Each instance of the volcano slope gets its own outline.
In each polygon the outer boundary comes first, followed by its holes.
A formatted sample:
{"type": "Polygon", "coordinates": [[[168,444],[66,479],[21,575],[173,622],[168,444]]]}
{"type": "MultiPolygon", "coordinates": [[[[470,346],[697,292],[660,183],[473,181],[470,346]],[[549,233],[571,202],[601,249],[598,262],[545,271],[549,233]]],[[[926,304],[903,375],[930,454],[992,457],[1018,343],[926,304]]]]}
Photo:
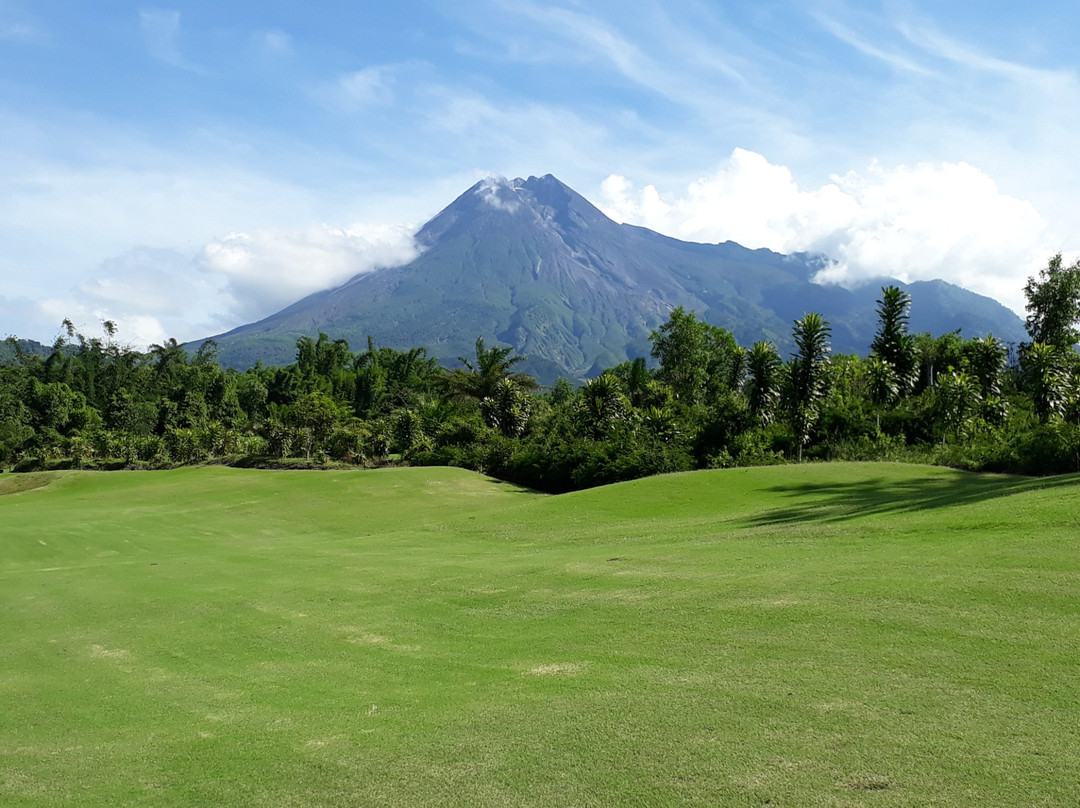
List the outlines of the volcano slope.
{"type": "Polygon", "coordinates": [[[643,228],[614,222],[582,196],[552,176],[481,181],[469,189],[422,227],[415,238],[422,253],[410,263],[356,276],[340,286],[315,293],[259,321],[213,337],[222,363],[241,370],[256,364],[288,364],[296,359],[298,337],[326,335],[347,340],[356,351],[372,336],[377,344],[404,350],[422,347],[449,367],[471,355],[477,338],[510,346],[529,360],[520,368],[551,385],[559,375],[574,378],[593,376],[618,363],[651,354],[650,335],[678,306],[730,331],[744,347],[768,338],[785,354],[794,349],[791,322],[814,310],[831,323],[833,351],[864,354],[877,332],[876,302],[882,286],[895,283],[912,295],[911,329],[939,334],[961,329],[966,338],[992,333],[1008,343],[1026,339],[1021,318],[995,301],[941,281],[902,282],[886,278],[854,289],[814,283],[812,279],[829,263],[823,257],[748,249],[734,243],[699,244],[677,240],[643,228]]]}
{"type": "Polygon", "coordinates": [[[452,468],[295,473],[196,467],[166,472],[3,475],[0,485],[0,803],[5,805],[520,806],[606,805],[993,806],[1072,804],[1080,772],[1078,705],[1080,477],[1032,480],[887,464],[831,464],[701,472],[647,479],[555,497],[536,494],[452,468]]]}

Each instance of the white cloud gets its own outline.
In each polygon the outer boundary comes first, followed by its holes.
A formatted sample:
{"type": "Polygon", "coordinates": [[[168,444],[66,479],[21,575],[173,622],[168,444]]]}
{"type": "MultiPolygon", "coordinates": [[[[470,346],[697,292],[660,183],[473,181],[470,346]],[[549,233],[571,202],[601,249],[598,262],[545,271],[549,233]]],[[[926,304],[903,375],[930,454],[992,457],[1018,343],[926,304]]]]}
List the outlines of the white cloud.
{"type": "Polygon", "coordinates": [[[816,189],[801,190],[788,168],[771,164],[759,154],[738,149],[715,174],[695,181],[679,196],[662,193],[651,185],[638,191],[628,179],[614,175],[603,182],[601,207],[615,219],[642,225],[678,238],[709,242],[731,240],[751,248],[767,248],[786,253],[804,251],[824,254],[837,262],[819,275],[819,281],[852,285],[886,276],[908,281],[940,278],[993,297],[1019,312],[1023,310],[1022,284],[1051,254],[1045,221],[1031,203],[1003,194],[989,176],[965,163],[926,164],[888,168],[873,164],[863,172],[850,172],[816,189]]]}
{"type": "MultiPolygon", "coordinates": [[[[156,317],[143,314],[130,314],[115,316],[108,311],[74,298],[48,298],[35,303],[36,313],[43,319],[56,324],[61,324],[65,318],[71,320],[77,332],[89,338],[105,337],[104,322],[110,320],[117,326],[116,343],[139,350],[144,350],[154,344],[162,344],[172,336],[167,327],[156,317]]],[[[56,336],[60,336],[61,329],[57,328],[56,336]]]]}
{"type": "Polygon", "coordinates": [[[198,258],[199,264],[212,274],[225,280],[230,298],[229,314],[240,323],[263,317],[312,293],[339,285],[354,276],[379,268],[407,263],[420,253],[414,239],[415,227],[394,225],[356,225],[344,228],[322,224],[300,231],[258,230],[232,233],[207,245],[198,258]]]}
{"type": "Polygon", "coordinates": [[[255,144],[209,131],[172,143],[150,144],[142,137],[91,118],[72,116],[48,127],[10,114],[0,114],[0,211],[0,237],[6,248],[0,256],[0,330],[49,341],[64,317],[82,318],[92,330],[100,319],[118,320],[122,334],[140,344],[167,336],[187,340],[222,331],[266,315],[319,288],[327,288],[373,266],[406,262],[416,254],[411,227],[376,223],[427,219],[453,192],[474,181],[475,175],[413,186],[398,181],[366,184],[356,178],[357,167],[342,161],[331,189],[315,187],[326,164],[304,155],[304,171],[286,162],[297,159],[296,149],[286,153],[280,144],[255,144]],[[232,266],[217,265],[208,254],[225,248],[238,261],[232,266]],[[276,168],[292,167],[292,175],[250,163],[254,151],[276,168]],[[131,324],[137,314],[157,319],[160,330],[147,320],[136,335],[131,324]],[[245,234],[246,244],[219,237],[228,232],[245,234]],[[62,139],[69,156],[55,159],[62,139]],[[343,221],[371,224],[342,226],[343,221]]]}
{"type": "Polygon", "coordinates": [[[114,307],[119,310],[129,310],[136,306],[154,314],[175,317],[184,313],[196,299],[204,300],[219,292],[221,284],[214,284],[192,273],[190,258],[175,250],[138,247],[123,255],[114,257],[102,263],[94,277],[79,284],[77,290],[85,298],[104,308],[114,307]]]}
{"type": "Polygon", "coordinates": [[[42,325],[41,333],[58,326],[65,317],[71,319],[81,331],[89,335],[98,334],[101,321],[112,320],[118,324],[120,342],[138,347],[161,342],[170,337],[185,339],[213,331],[230,322],[228,307],[231,299],[226,280],[202,269],[188,256],[174,250],[137,247],[127,252],[104,261],[89,279],[82,281],[70,292],[64,292],[43,298],[32,307],[34,316],[42,325]]]}
{"type": "Polygon", "coordinates": [[[482,179],[475,193],[488,205],[496,209],[512,213],[516,212],[520,207],[519,203],[513,196],[513,190],[506,179],[500,176],[492,176],[482,179]]]}
{"type": "MultiPolygon", "coordinates": [[[[106,256],[130,249],[131,244],[188,245],[203,243],[227,221],[229,227],[248,227],[260,222],[283,228],[290,221],[312,217],[313,194],[303,187],[230,165],[221,158],[197,163],[192,159],[142,148],[140,143],[119,143],[115,148],[129,147],[129,165],[116,164],[114,154],[106,154],[101,165],[85,168],[53,164],[30,157],[0,165],[0,205],[6,210],[0,227],[10,251],[28,244],[71,261],[87,255],[106,256]]],[[[19,153],[0,149],[0,156],[19,153]]]]}
{"type": "MultiPolygon", "coordinates": [[[[336,286],[361,273],[408,262],[420,254],[413,237],[415,228],[395,225],[355,225],[344,228],[323,224],[296,231],[263,229],[229,234],[187,255],[176,250],[139,247],[109,259],[71,292],[61,291],[22,308],[21,319],[36,323],[35,334],[50,334],[68,317],[87,335],[98,334],[102,320],[116,321],[121,342],[141,348],[173,337],[182,342],[219,333],[269,315],[311,293],[336,286]]],[[[0,315],[17,310],[20,301],[0,299],[0,315]]]]}
{"type": "Polygon", "coordinates": [[[809,249],[819,234],[833,232],[854,216],[858,204],[832,183],[812,192],[801,192],[788,168],[770,164],[762,155],[742,149],[736,149],[725,165],[714,174],[691,183],[682,197],[669,197],[650,185],[638,192],[627,179],[614,174],[602,183],[602,209],[616,219],[646,226],[677,238],[694,241],[716,241],[733,240],[751,248],[764,247],[786,252],[809,249]]]}

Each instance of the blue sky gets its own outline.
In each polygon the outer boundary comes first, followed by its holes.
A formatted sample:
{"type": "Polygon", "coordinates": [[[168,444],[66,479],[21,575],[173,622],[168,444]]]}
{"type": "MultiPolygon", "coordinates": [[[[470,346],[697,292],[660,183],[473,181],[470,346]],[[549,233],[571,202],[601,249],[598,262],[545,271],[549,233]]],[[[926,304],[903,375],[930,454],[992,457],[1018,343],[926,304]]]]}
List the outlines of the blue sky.
{"type": "Polygon", "coordinates": [[[734,240],[751,247],[824,252],[837,262],[821,280],[851,284],[878,276],[950,279],[1023,310],[1023,281],[1057,251],[1080,252],[1080,70],[1074,39],[1080,13],[1074,4],[799,2],[602,2],[482,0],[471,2],[191,2],[159,4],[0,0],[0,332],[51,341],[67,316],[92,334],[109,317],[132,344],[201,337],[252,320],[362,271],[412,258],[414,230],[483,175],[555,174],[616,218],[694,241],[734,240]]]}

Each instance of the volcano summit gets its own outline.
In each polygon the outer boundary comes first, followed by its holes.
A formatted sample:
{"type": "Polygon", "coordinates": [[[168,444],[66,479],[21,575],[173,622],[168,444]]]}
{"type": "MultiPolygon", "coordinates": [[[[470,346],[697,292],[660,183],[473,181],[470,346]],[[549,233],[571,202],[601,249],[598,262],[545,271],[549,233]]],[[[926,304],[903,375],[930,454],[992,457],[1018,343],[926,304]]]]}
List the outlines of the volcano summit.
{"type": "Polygon", "coordinates": [[[546,381],[562,375],[580,379],[632,357],[649,355],[649,335],[677,305],[731,331],[742,345],[769,338],[784,352],[789,351],[792,320],[816,310],[832,324],[835,352],[866,353],[876,327],[875,301],[883,284],[895,283],[912,296],[911,330],[938,333],[960,329],[969,337],[992,332],[1005,342],[1024,339],[1023,324],[1015,314],[995,301],[939,280],[906,284],[887,278],[852,290],[813,283],[814,275],[829,262],[827,257],[747,249],[735,243],[701,244],[676,240],[644,228],[614,222],[583,197],[551,175],[523,179],[486,179],[469,188],[416,234],[423,253],[410,263],[358,275],[338,287],[313,294],[269,317],[214,337],[223,363],[236,367],[293,362],[297,337],[325,333],[359,348],[370,334],[378,344],[402,349],[422,346],[445,363],[472,352],[477,337],[510,345],[530,358],[526,369],[546,381]]]}

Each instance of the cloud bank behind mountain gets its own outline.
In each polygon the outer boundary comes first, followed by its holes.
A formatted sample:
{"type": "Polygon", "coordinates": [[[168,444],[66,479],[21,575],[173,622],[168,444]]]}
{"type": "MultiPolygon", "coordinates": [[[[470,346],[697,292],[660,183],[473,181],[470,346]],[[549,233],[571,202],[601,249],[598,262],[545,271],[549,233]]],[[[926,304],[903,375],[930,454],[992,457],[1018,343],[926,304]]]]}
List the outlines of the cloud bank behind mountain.
{"type": "Polygon", "coordinates": [[[771,164],[763,155],[738,148],[714,173],[671,193],[649,185],[639,189],[627,178],[613,174],[603,182],[600,207],[615,220],[644,226],[681,239],[705,242],[735,241],[750,248],[766,248],[785,253],[819,252],[836,262],[818,276],[819,282],[854,286],[886,275],[906,281],[942,279],[995,298],[1022,314],[1024,301],[1018,278],[1035,272],[1051,253],[1046,224],[1032,204],[1001,192],[993,179],[967,163],[885,167],[875,163],[863,171],[850,171],[815,189],[802,189],[786,167],[771,164]]]}

